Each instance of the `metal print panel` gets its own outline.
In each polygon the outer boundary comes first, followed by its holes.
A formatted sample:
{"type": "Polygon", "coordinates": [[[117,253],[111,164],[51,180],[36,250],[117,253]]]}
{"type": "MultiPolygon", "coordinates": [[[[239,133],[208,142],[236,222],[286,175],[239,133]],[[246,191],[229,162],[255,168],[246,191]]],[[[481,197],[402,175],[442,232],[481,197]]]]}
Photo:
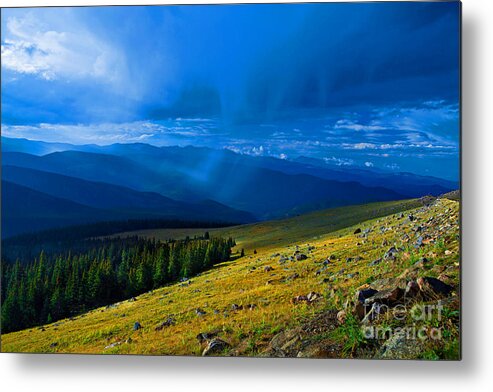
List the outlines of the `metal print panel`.
{"type": "Polygon", "coordinates": [[[1,20],[2,234],[1,340],[3,352],[445,360],[460,360],[460,2],[410,2],[34,8],[2,8],[1,20]]]}

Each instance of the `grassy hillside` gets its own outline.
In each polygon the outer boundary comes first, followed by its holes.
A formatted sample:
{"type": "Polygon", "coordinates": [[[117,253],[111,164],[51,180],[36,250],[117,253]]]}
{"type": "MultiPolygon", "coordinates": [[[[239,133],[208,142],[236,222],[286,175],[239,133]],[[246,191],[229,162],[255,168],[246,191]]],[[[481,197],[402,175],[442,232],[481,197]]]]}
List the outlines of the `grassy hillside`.
{"type": "MultiPolygon", "coordinates": [[[[381,203],[323,211],[285,220],[209,231],[235,237],[238,243],[237,250],[245,248],[246,255],[220,265],[187,282],[178,283],[147,293],[136,298],[92,311],[77,317],[41,327],[2,335],[2,352],[47,352],[200,355],[211,336],[217,336],[229,344],[215,354],[230,355],[307,356],[316,357],[406,357],[432,359],[444,358],[456,360],[459,356],[459,322],[458,318],[459,250],[458,201],[440,198],[427,207],[418,201],[381,203]],[[417,321],[413,320],[379,319],[370,322],[374,326],[398,327],[412,321],[416,328],[438,328],[441,332],[440,340],[427,339],[412,344],[412,349],[390,339],[375,341],[362,336],[360,325],[352,313],[355,292],[359,289],[396,286],[421,276],[439,277],[455,288],[444,300],[441,317],[417,321]],[[305,299],[309,292],[316,293],[312,302],[305,299]],[[394,245],[397,251],[388,258],[386,254],[394,245]],[[142,328],[133,330],[137,321],[142,328]],[[338,313],[345,308],[346,314],[338,313]]],[[[162,238],[193,235],[194,231],[158,231],[139,233],[162,238]]],[[[413,302],[413,308],[421,303],[437,303],[436,299],[422,298],[413,302]]]]}
{"type": "Polygon", "coordinates": [[[114,235],[127,236],[139,235],[143,237],[164,240],[171,238],[182,239],[188,236],[202,235],[205,231],[209,231],[213,236],[232,237],[236,240],[238,249],[243,248],[247,251],[274,249],[303,241],[314,240],[326,234],[363,221],[418,207],[422,204],[416,199],[410,200],[373,203],[369,204],[329,209],[306,214],[291,218],[223,228],[211,229],[198,228],[194,229],[166,229],[133,231],[114,235]]]}

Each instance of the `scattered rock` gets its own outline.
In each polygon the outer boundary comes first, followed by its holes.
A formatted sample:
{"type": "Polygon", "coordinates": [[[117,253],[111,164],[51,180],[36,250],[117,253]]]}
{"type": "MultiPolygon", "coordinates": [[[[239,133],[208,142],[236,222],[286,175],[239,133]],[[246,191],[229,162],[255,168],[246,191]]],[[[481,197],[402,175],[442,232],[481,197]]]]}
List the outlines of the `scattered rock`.
{"type": "Polygon", "coordinates": [[[268,272],[273,271],[273,268],[270,266],[265,266],[264,268],[264,272],[268,272]]]}
{"type": "Polygon", "coordinates": [[[298,261],[301,261],[307,259],[307,256],[305,254],[299,253],[295,255],[295,259],[298,261]]]}
{"type": "Polygon", "coordinates": [[[361,233],[362,229],[361,231],[361,228],[357,228],[354,232],[353,234],[357,234],[361,233]]]}
{"type": "Polygon", "coordinates": [[[303,302],[308,302],[308,300],[306,296],[304,295],[299,295],[293,298],[292,297],[291,303],[296,304],[303,302]]]}
{"type": "Polygon", "coordinates": [[[445,283],[438,279],[431,277],[419,277],[416,281],[421,291],[426,295],[431,297],[440,296],[447,296],[453,289],[453,287],[445,283]]]}
{"type": "Polygon", "coordinates": [[[286,278],[286,280],[291,280],[298,279],[300,277],[298,273],[295,273],[286,278]]]}
{"type": "Polygon", "coordinates": [[[374,289],[370,288],[366,289],[360,290],[356,293],[356,298],[358,302],[363,303],[365,303],[366,299],[367,299],[378,293],[378,291],[374,289]]]}
{"type": "Polygon", "coordinates": [[[378,302],[385,305],[392,306],[398,303],[398,302],[404,295],[404,290],[399,287],[394,287],[396,288],[379,291],[369,298],[365,299],[365,304],[372,304],[378,302]]]}
{"type": "Polygon", "coordinates": [[[200,333],[196,336],[197,340],[201,343],[210,341],[218,335],[218,331],[213,331],[211,332],[204,332],[200,333]]]}
{"type": "Polygon", "coordinates": [[[136,331],[142,328],[141,324],[139,322],[135,322],[133,328],[134,331],[136,331]]]}
{"type": "Polygon", "coordinates": [[[208,343],[202,354],[202,356],[207,356],[221,353],[225,350],[230,347],[229,343],[228,343],[223,340],[218,338],[214,338],[208,343]]]}
{"type": "Polygon", "coordinates": [[[314,292],[310,292],[307,296],[307,298],[309,302],[313,302],[317,300],[322,298],[323,296],[321,294],[314,292]]]}
{"type": "Polygon", "coordinates": [[[206,315],[206,312],[203,310],[199,308],[195,309],[195,314],[196,312],[197,316],[202,316],[206,315]]]}
{"type": "Polygon", "coordinates": [[[315,292],[311,292],[306,295],[299,295],[293,298],[292,297],[291,303],[296,304],[298,304],[304,302],[308,304],[310,304],[324,297],[320,294],[315,292]]]}
{"type": "Polygon", "coordinates": [[[280,332],[272,338],[269,344],[268,354],[271,356],[281,357],[294,356],[298,353],[301,346],[301,329],[300,327],[280,332]]]}
{"type": "Polygon", "coordinates": [[[381,278],[383,279],[378,279],[372,282],[369,286],[371,288],[378,291],[387,290],[393,289],[395,287],[399,287],[403,289],[405,289],[407,282],[405,279],[397,278],[381,278]]]}
{"type": "Polygon", "coordinates": [[[412,339],[407,336],[407,332],[405,330],[401,330],[401,331],[394,333],[382,346],[380,350],[375,357],[377,359],[414,359],[418,358],[423,349],[421,344],[418,339],[412,339]]]}
{"type": "Polygon", "coordinates": [[[174,320],[172,318],[168,318],[168,319],[158,325],[155,329],[155,331],[160,331],[167,327],[169,327],[175,324],[174,320]]]}
{"type": "Polygon", "coordinates": [[[424,258],[420,258],[417,262],[414,263],[414,267],[419,268],[424,268],[428,266],[429,266],[430,262],[427,258],[423,257],[424,258]]]}
{"type": "Polygon", "coordinates": [[[388,251],[384,254],[383,258],[386,259],[395,259],[400,250],[396,249],[398,248],[392,247],[387,250],[388,251]]]}
{"type": "Polygon", "coordinates": [[[345,320],[346,322],[347,314],[345,310],[342,310],[337,313],[337,319],[340,324],[344,324],[345,320]]]}
{"type": "Polygon", "coordinates": [[[374,260],[367,265],[371,266],[375,266],[381,263],[382,261],[382,259],[380,258],[375,260],[374,260]]]}
{"type": "Polygon", "coordinates": [[[108,349],[121,345],[123,342],[121,341],[117,341],[119,342],[110,343],[112,344],[108,345],[104,348],[105,350],[108,349]]]}
{"type": "Polygon", "coordinates": [[[439,280],[447,284],[453,283],[452,282],[452,278],[450,276],[443,273],[436,278],[439,280]]]}
{"type": "Polygon", "coordinates": [[[414,298],[418,296],[420,292],[420,289],[418,285],[415,281],[409,281],[406,286],[404,296],[406,299],[409,298],[414,298]]]}

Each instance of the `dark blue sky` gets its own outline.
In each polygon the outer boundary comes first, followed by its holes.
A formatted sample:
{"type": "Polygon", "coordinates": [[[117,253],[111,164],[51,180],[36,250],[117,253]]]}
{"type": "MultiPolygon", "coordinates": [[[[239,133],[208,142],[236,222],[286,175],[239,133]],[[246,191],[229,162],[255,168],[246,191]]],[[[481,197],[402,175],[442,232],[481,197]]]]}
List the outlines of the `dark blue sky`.
{"type": "Polygon", "coordinates": [[[239,152],[293,158],[299,155],[318,157],[336,165],[353,165],[414,172],[456,179],[458,174],[459,115],[459,2],[418,3],[354,3],[267,5],[130,7],[2,9],[2,131],[5,136],[78,143],[146,142],[157,145],[188,144],[230,148],[239,152]]]}

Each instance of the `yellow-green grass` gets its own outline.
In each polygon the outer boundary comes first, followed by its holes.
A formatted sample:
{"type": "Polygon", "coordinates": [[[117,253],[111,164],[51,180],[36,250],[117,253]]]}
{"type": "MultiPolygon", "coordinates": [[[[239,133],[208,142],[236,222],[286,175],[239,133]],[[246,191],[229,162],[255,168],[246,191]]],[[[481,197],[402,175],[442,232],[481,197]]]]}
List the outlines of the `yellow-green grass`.
{"type": "MultiPolygon", "coordinates": [[[[417,207],[418,201],[378,203],[358,208],[352,207],[319,212],[279,221],[209,231],[215,234],[234,236],[238,242],[236,252],[243,247],[247,250],[246,256],[221,264],[197,277],[191,279],[191,284],[178,283],[141,295],[134,302],[124,301],[109,308],[99,308],[70,320],[64,320],[45,326],[2,335],[2,352],[43,352],[178,355],[200,355],[203,347],[195,337],[202,332],[219,331],[219,336],[233,346],[232,353],[238,355],[258,355],[264,351],[270,339],[278,332],[298,325],[324,309],[341,309],[345,301],[352,297],[357,288],[376,279],[397,276],[424,254],[436,265],[457,266],[459,261],[458,218],[458,202],[441,198],[430,208],[417,207]],[[434,244],[427,244],[418,250],[411,246],[417,234],[412,231],[413,223],[398,217],[397,211],[408,209],[423,222],[433,216],[438,229],[448,227],[434,244]],[[368,266],[369,262],[382,256],[389,246],[381,246],[384,240],[390,245],[394,244],[405,249],[395,261],[384,261],[376,266],[368,266]],[[314,291],[324,295],[324,299],[311,305],[291,303],[292,297],[314,291]],[[305,260],[278,264],[279,254],[291,256],[297,247],[309,257],[305,260]],[[330,254],[338,259],[321,275],[314,274],[330,254]],[[177,323],[158,331],[154,328],[171,316],[177,323]],[[353,233],[356,228],[372,228],[366,240],[353,233]],[[232,304],[257,306],[252,310],[232,311],[232,304]],[[195,312],[196,307],[208,312],[205,316],[198,316],[195,312]],[[411,237],[411,243],[404,243],[402,237],[405,232],[411,237]],[[132,342],[105,348],[113,343],[123,342],[130,337],[132,342]],[[346,262],[346,257],[363,257],[360,261],[346,262]],[[323,282],[323,277],[338,276],[331,283],[323,282]],[[133,332],[134,322],[139,322],[143,328],[133,332]],[[344,220],[349,221],[352,226],[340,228],[344,220]],[[300,276],[296,280],[285,280],[295,273],[300,276]],[[264,266],[272,266],[274,270],[265,273],[264,266]],[[351,209],[360,218],[355,222],[351,213],[351,209]],[[380,227],[392,228],[382,234],[380,227]],[[336,275],[342,268],[346,269],[342,275],[336,275]],[[348,278],[347,274],[356,274],[353,278],[348,278]],[[309,252],[308,246],[316,247],[309,252]]],[[[173,232],[158,230],[139,234],[161,238],[173,237],[173,232]]],[[[459,273],[457,268],[451,277],[458,286],[459,273]]],[[[458,331],[453,331],[452,337],[458,336],[458,331]]]]}

